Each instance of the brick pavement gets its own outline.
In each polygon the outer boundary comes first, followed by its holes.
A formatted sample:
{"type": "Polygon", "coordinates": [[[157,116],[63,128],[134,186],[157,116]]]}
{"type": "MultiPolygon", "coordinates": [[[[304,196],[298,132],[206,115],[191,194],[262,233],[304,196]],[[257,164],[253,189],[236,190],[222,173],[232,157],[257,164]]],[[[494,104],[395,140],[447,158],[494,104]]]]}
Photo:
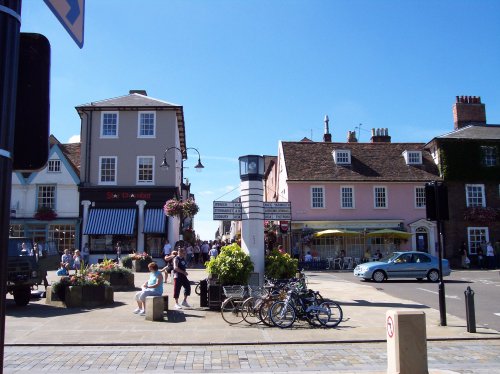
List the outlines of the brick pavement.
{"type": "MultiPolygon", "coordinates": [[[[337,344],[241,345],[231,346],[225,345],[203,346],[29,346],[7,346],[5,350],[4,373],[47,372],[61,371],[94,373],[101,372],[140,372],[157,371],[171,373],[224,373],[241,372],[264,373],[322,372],[349,373],[384,373],[386,369],[386,343],[343,343],[337,344]]],[[[430,373],[500,373],[500,340],[476,340],[472,341],[428,341],[428,361],[430,373]]]]}

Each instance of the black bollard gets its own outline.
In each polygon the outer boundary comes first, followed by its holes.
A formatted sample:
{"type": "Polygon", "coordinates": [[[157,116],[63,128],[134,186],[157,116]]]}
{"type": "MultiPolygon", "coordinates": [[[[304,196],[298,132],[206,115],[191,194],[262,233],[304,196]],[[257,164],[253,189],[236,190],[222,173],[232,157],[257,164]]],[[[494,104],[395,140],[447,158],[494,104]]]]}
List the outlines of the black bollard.
{"type": "Polygon", "coordinates": [[[464,291],[465,296],[466,312],[467,328],[467,332],[472,333],[476,333],[475,309],[474,304],[474,291],[469,287],[468,286],[465,292],[464,291]]]}

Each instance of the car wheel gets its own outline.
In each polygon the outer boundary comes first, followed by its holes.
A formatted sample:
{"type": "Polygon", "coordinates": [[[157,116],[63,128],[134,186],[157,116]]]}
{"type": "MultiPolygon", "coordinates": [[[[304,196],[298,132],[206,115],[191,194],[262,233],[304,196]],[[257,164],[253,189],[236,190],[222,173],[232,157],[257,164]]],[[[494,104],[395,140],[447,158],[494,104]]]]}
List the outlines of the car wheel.
{"type": "Polygon", "coordinates": [[[378,270],[373,273],[373,279],[374,281],[379,283],[384,281],[386,277],[385,273],[383,271],[379,270],[378,270]]]}
{"type": "Polygon", "coordinates": [[[439,279],[439,272],[437,270],[433,269],[429,271],[427,275],[427,279],[431,282],[437,282],[439,279]]]}

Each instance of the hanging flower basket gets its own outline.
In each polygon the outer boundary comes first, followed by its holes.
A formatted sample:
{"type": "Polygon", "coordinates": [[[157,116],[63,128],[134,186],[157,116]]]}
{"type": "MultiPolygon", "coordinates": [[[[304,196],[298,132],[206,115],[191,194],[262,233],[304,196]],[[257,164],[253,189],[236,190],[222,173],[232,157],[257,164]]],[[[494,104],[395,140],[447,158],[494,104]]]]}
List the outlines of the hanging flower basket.
{"type": "Polygon", "coordinates": [[[169,199],[164,206],[164,212],[166,216],[173,216],[171,217],[177,216],[181,216],[183,213],[183,203],[180,201],[176,199],[169,199]]]}
{"type": "Polygon", "coordinates": [[[191,199],[188,199],[182,203],[184,216],[188,217],[192,217],[196,215],[199,211],[199,207],[194,200],[190,198],[191,199]]]}

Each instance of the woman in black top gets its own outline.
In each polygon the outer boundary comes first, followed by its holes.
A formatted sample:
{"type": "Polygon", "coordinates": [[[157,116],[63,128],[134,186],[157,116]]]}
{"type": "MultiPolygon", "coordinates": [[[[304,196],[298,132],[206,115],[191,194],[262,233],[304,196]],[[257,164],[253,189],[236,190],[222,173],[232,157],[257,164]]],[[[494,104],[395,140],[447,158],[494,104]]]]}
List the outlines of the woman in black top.
{"type": "Polygon", "coordinates": [[[182,246],[179,250],[179,254],[175,257],[173,261],[174,283],[174,289],[175,309],[182,309],[182,307],[190,308],[190,306],[187,302],[187,298],[191,292],[191,288],[190,283],[187,277],[188,275],[187,270],[186,251],[182,246]],[[180,294],[181,287],[184,287],[184,299],[181,305],[177,302],[180,294]]]}

